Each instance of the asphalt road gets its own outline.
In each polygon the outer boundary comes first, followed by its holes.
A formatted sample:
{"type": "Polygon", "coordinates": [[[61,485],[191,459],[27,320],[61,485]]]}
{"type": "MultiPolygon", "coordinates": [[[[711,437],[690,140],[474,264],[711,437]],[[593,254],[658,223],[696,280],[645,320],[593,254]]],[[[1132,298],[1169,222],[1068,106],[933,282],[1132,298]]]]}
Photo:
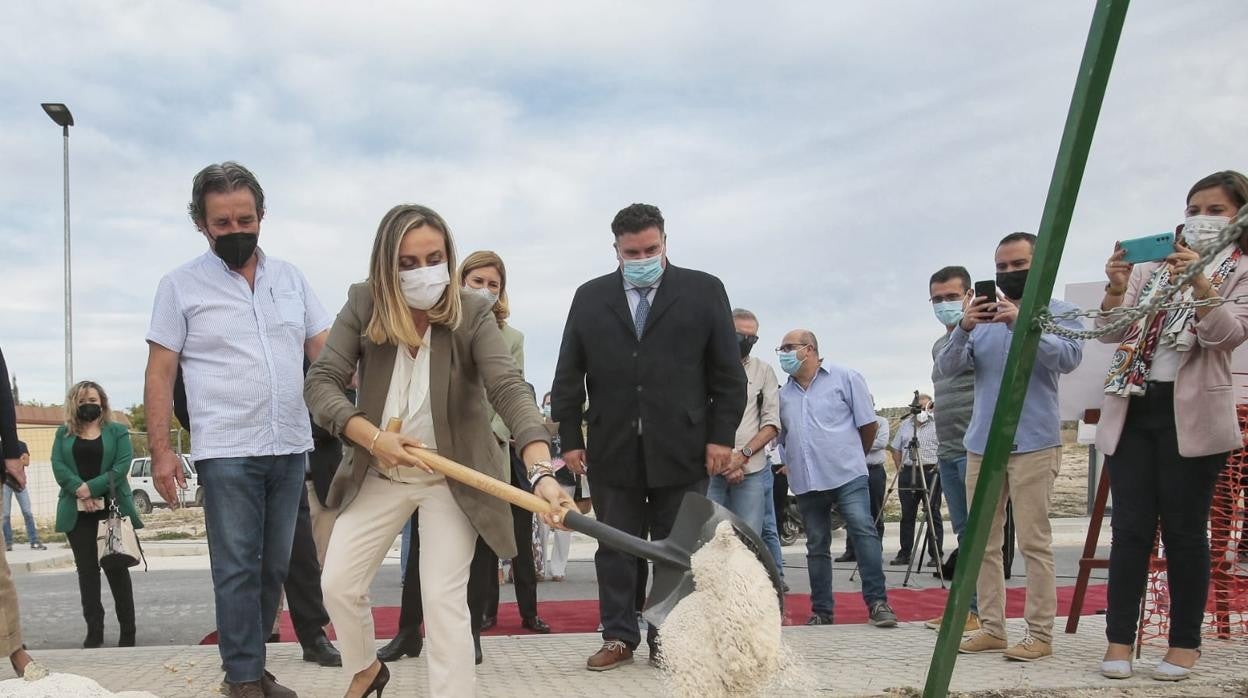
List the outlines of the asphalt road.
{"type": "MultiPolygon", "coordinates": [[[[155,566],[201,566],[193,569],[158,569],[132,572],[137,608],[138,645],[194,645],[215,628],[213,592],[205,558],[190,558],[171,563],[158,561],[155,566]]],[[[71,568],[15,576],[21,607],[24,639],[31,649],[49,648],[64,649],[79,647],[85,634],[75,571],[71,568]]],[[[544,582],[539,585],[539,600],[598,598],[592,560],[570,561],[565,582],[544,582]]],[[[370,591],[375,605],[396,607],[400,602],[399,567],[389,562],[382,567],[370,591]]],[[[785,555],[787,580],[795,593],[809,592],[804,555],[800,547],[789,547],[785,555]]],[[[1073,584],[1080,549],[1076,546],[1055,547],[1060,585],[1073,584]]],[[[104,603],[106,611],[106,646],[115,644],[118,630],[105,580],[104,603]]],[[[848,581],[852,566],[837,564],[834,570],[834,584],[837,591],[858,590],[858,583],[848,581]]],[[[905,568],[885,567],[889,588],[901,587],[905,574],[905,568]]],[[[925,587],[939,585],[929,572],[912,578],[912,584],[925,587]]],[[[1016,557],[1012,586],[1024,583],[1021,557],[1016,557]]],[[[501,601],[514,601],[513,586],[502,586],[501,601]]],[[[889,546],[885,551],[886,561],[896,551],[889,546]]],[[[1103,578],[1104,570],[1094,573],[1103,578]]]]}

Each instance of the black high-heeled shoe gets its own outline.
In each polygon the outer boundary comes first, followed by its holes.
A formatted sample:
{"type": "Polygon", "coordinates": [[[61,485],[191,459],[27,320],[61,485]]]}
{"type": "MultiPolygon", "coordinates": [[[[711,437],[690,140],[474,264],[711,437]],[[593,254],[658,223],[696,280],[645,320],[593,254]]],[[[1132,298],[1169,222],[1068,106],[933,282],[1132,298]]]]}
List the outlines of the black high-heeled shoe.
{"type": "Polygon", "coordinates": [[[385,663],[380,661],[381,667],[378,673],[366,691],[361,698],[367,698],[375,692],[378,698],[382,698],[382,693],[390,678],[390,673],[385,663]]]}

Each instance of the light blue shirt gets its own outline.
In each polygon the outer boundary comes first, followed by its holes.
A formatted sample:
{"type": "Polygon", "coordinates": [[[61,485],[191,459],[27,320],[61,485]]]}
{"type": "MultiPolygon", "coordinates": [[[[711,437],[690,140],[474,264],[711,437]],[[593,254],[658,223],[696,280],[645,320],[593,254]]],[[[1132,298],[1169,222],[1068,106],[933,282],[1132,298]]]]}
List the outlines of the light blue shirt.
{"type": "MultiPolygon", "coordinates": [[[[949,336],[949,340],[937,355],[933,375],[937,380],[959,374],[969,368],[974,368],[974,406],[971,421],[964,439],[966,450],[979,456],[984,454],[1013,333],[1004,323],[977,324],[969,334],[959,324],[949,336]]],[[[1012,453],[1028,453],[1061,445],[1058,388],[1060,375],[1072,372],[1082,360],[1082,342],[1047,333],[1041,335],[1035,362],[1012,448],[1012,453]]],[[[1054,315],[1078,309],[1072,303],[1053,299],[1048,306],[1054,315]]],[[[1060,325],[1077,330],[1084,329],[1078,320],[1063,320],[1060,325]]]]}
{"type": "Polygon", "coordinates": [[[867,475],[867,463],[859,428],[875,422],[876,417],[867,385],[859,373],[835,364],[825,363],[817,372],[809,387],[805,389],[792,376],[780,391],[780,418],[782,426],[778,441],[784,448],[784,462],[788,469],[789,487],[795,494],[836,489],[858,477],[867,475]]]}
{"type": "Polygon", "coordinates": [[[147,340],[180,354],[189,415],[193,426],[192,459],[296,454],[313,450],[310,424],[303,396],[303,363],[305,341],[329,328],[332,321],[297,267],[259,252],[254,293],[243,276],[229,269],[211,250],[165,275],[158,285],[147,340]]]}

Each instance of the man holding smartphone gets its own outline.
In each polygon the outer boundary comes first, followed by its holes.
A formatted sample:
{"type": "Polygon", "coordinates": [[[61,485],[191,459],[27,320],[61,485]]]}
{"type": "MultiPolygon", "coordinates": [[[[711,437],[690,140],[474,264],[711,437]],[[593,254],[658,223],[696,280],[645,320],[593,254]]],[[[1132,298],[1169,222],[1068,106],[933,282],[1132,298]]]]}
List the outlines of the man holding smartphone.
{"type": "MultiPolygon", "coordinates": [[[[1002,652],[1010,660],[1035,661],[1052,656],[1052,632],[1057,605],[1055,571],[1048,514],[1053,485],[1061,466],[1061,440],[1057,390],[1060,375],[1075,370],[1082,358],[1082,342],[1046,333],[1041,338],[1006,473],[1004,488],[995,510],[977,585],[981,630],[962,642],[960,653],[1002,652]],[[1009,647],[1005,627],[1005,591],[1002,547],[1005,498],[1013,500],[1019,547],[1024,557],[1027,581],[1025,616],[1028,632],[1021,642],[1009,647]]],[[[974,407],[964,442],[967,452],[966,490],[975,490],[1018,313],[1034,251],[1035,235],[1014,232],[1001,240],[995,253],[997,299],[977,293],[937,357],[933,377],[937,380],[975,369],[974,407]]],[[[1055,315],[1076,309],[1071,303],[1050,299],[1048,309],[1055,315]]],[[[1072,329],[1082,329],[1077,319],[1061,322],[1072,329]]]]}

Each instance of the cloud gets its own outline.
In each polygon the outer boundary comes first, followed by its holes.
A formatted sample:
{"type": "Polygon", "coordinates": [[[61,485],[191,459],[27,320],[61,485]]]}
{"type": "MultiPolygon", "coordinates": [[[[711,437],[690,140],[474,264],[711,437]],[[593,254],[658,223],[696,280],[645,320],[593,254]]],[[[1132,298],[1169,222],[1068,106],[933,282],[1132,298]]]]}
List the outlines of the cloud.
{"type": "MultiPolygon", "coordinates": [[[[3,347],[27,397],[56,402],[62,395],[60,134],[38,109],[39,101],[66,101],[79,121],[71,134],[76,375],[104,381],[118,405],[141,401],[145,326],[158,277],[206,247],[184,215],[192,176],[203,164],[237,158],[258,172],[270,202],[261,242],[270,253],[299,264],[331,311],[342,303],[348,283],[363,278],[371,238],[384,211],[401,200],[430,204],[450,221],[461,252],[494,248],[508,262],[514,324],[527,335],[528,376],[540,389],[550,382],[566,308],[577,285],[614,267],[608,223],[616,210],[636,200],[657,203],[668,217],[672,260],[722,277],[733,301],[760,314],[763,356],[790,327],[807,326],[819,333],[827,357],[863,371],[881,405],[900,404],[930,384],[930,346],[940,331],[926,302],[928,274],[944,264],[964,263],[978,279],[991,275],[991,248],[1003,233],[1037,227],[1091,14],[1088,2],[1030,3],[1004,10],[996,3],[781,4],[551,2],[522,3],[378,3],[328,6],[294,2],[28,3],[7,8],[0,69],[0,143],[3,347]]],[[[1058,282],[1096,280],[1113,240],[1174,226],[1190,182],[1218,168],[1245,168],[1241,116],[1248,108],[1248,79],[1236,71],[1248,7],[1238,0],[1178,5],[1137,1],[1127,21],[1058,282]]]]}

